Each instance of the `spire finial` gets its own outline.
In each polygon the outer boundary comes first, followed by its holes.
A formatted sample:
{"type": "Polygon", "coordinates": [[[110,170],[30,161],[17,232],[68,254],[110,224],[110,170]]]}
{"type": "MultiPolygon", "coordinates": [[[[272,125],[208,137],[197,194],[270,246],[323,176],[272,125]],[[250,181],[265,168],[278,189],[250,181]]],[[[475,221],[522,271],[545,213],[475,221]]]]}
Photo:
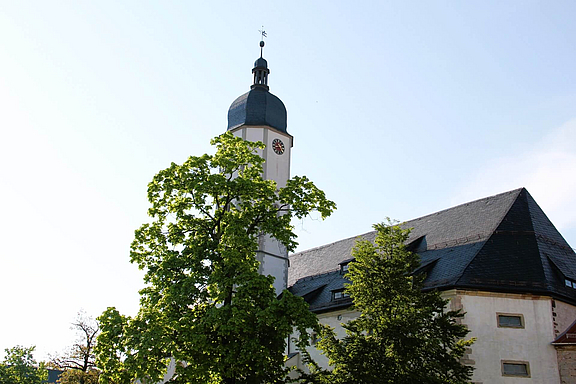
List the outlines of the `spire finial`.
{"type": "Polygon", "coordinates": [[[265,44],[264,42],[264,38],[268,36],[267,35],[266,30],[265,32],[263,25],[261,30],[258,31],[261,33],[260,49],[261,47],[261,57],[260,55],[261,59],[263,55],[263,48],[265,44]]]}

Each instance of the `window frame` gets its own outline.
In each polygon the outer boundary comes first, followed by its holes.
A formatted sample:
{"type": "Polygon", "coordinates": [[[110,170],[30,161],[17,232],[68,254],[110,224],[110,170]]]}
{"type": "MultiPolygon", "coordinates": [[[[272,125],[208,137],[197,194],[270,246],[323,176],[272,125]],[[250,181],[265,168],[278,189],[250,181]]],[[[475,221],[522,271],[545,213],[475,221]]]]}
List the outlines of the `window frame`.
{"type": "Polygon", "coordinates": [[[350,295],[344,290],[346,289],[340,289],[336,290],[333,290],[332,293],[332,301],[337,301],[346,299],[350,297],[350,295]],[[340,297],[336,297],[337,294],[340,294],[340,297]]]}
{"type": "Polygon", "coordinates": [[[501,368],[502,376],[507,377],[527,378],[531,378],[531,376],[530,365],[528,361],[510,360],[501,360],[501,368]],[[505,368],[505,364],[518,365],[524,365],[526,368],[526,375],[522,375],[516,374],[505,373],[504,366],[505,368]]]}
{"type": "Polygon", "coordinates": [[[497,327],[500,328],[524,329],[525,329],[525,322],[523,314],[515,313],[507,313],[497,312],[496,315],[497,327]],[[517,317],[519,317],[521,325],[520,326],[506,325],[502,325],[500,322],[500,316],[517,317]]]}

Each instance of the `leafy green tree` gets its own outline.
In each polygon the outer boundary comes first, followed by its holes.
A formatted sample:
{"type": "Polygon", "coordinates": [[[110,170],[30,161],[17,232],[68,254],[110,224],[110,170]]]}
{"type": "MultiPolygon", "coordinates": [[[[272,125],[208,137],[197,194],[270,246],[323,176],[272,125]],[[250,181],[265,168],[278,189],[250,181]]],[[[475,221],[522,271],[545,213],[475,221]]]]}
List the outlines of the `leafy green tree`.
{"type": "Polygon", "coordinates": [[[75,369],[68,369],[63,372],[58,380],[58,384],[99,384],[99,371],[95,369],[91,369],[87,371],[83,371],[75,369]]]}
{"type": "Polygon", "coordinates": [[[51,363],[59,369],[64,370],[59,379],[60,384],[98,384],[99,371],[95,369],[95,356],[94,351],[97,336],[100,330],[97,322],[91,317],[80,311],[70,328],[76,332],[77,338],[74,344],[64,353],[60,356],[51,358],[51,363]]]}
{"type": "Polygon", "coordinates": [[[37,363],[33,357],[34,346],[30,347],[16,346],[15,347],[5,349],[5,357],[0,366],[0,383],[5,384],[39,384],[46,380],[49,375],[44,363],[37,363]]]}
{"type": "Polygon", "coordinates": [[[309,381],[334,384],[343,383],[371,384],[376,383],[411,384],[415,383],[446,384],[466,383],[471,378],[472,368],[461,363],[460,359],[474,340],[463,340],[470,331],[458,321],[465,315],[460,311],[447,310],[448,300],[442,298],[437,291],[422,292],[424,275],[413,273],[419,265],[419,256],[407,250],[405,244],[410,231],[390,222],[386,224],[378,224],[373,227],[377,230],[375,244],[365,240],[358,241],[352,253],[355,261],[350,264],[347,276],[351,283],[345,287],[353,300],[354,308],[360,312],[360,316],[344,325],[346,336],[342,339],[337,339],[332,329],[324,327],[318,346],[329,359],[333,371],[324,371],[317,368],[309,381]]]}
{"type": "Polygon", "coordinates": [[[256,152],[265,145],[245,141],[228,133],[213,139],[216,154],[191,157],[182,165],[173,164],[156,175],[148,188],[151,222],[137,230],[131,249],[131,260],[144,270],[146,286],[141,292],[141,305],[138,314],[133,318],[121,315],[115,308],[108,308],[99,318],[102,331],[97,344],[97,365],[102,370],[101,383],[126,383],[137,378],[150,383],[158,382],[164,374],[171,358],[178,362],[177,372],[170,382],[185,383],[276,383],[285,381],[288,371],[284,366],[284,353],[287,340],[294,328],[300,331],[299,345],[303,348],[309,343],[307,329],[317,327],[316,317],[310,313],[304,301],[285,290],[279,298],[274,292],[272,276],[260,276],[255,256],[261,236],[268,234],[281,241],[290,252],[297,245],[291,222],[292,217],[302,218],[317,210],[324,219],[336,207],[307,177],[294,177],[287,182],[286,187],[278,189],[275,182],[261,178],[263,160],[256,152]]]}

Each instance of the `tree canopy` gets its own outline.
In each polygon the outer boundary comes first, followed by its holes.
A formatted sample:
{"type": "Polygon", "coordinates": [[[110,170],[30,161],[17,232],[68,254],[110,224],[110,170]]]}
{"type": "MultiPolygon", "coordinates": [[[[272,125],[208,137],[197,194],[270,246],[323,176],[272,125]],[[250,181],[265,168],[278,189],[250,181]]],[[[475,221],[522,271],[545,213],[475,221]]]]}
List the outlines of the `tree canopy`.
{"type": "Polygon", "coordinates": [[[178,362],[172,382],[231,383],[277,383],[286,380],[287,370],[284,366],[286,340],[295,328],[300,331],[299,345],[303,348],[309,343],[307,329],[317,327],[316,317],[310,313],[304,301],[286,290],[279,297],[275,294],[272,277],[259,275],[256,254],[259,239],[267,233],[278,240],[291,252],[297,245],[291,222],[292,218],[303,218],[313,211],[319,212],[322,218],[330,215],[336,205],[306,177],[293,177],[279,190],[274,181],[262,179],[263,160],[257,153],[265,145],[245,141],[227,133],[212,140],[217,149],[214,155],[193,156],[181,165],[173,164],[156,175],[148,187],[151,222],[143,225],[137,230],[131,248],[131,261],[144,270],[146,287],[141,292],[140,310],[134,318],[122,315],[114,308],[108,308],[99,318],[102,330],[97,347],[97,364],[102,370],[101,381],[107,383],[123,383],[137,378],[158,383],[164,374],[171,358],[178,362]]]}
{"type": "Polygon", "coordinates": [[[34,346],[30,347],[16,346],[15,347],[5,349],[6,356],[0,365],[0,383],[5,384],[41,384],[49,375],[44,363],[37,363],[33,356],[34,346]]]}
{"type": "Polygon", "coordinates": [[[342,383],[373,384],[378,383],[411,384],[415,383],[446,384],[467,383],[471,376],[472,368],[460,363],[460,359],[474,340],[463,340],[469,331],[459,320],[465,315],[460,311],[447,310],[448,300],[442,298],[438,291],[423,291],[424,274],[415,274],[420,262],[418,254],[406,250],[405,242],[411,232],[389,222],[373,226],[377,231],[375,243],[363,240],[358,241],[352,253],[354,261],[350,263],[347,276],[351,283],[345,288],[352,298],[354,309],[360,312],[360,316],[344,325],[346,336],[342,339],[337,339],[333,330],[327,327],[323,329],[318,346],[328,358],[333,370],[324,372],[317,367],[315,374],[310,377],[310,381],[335,384],[342,383]]]}

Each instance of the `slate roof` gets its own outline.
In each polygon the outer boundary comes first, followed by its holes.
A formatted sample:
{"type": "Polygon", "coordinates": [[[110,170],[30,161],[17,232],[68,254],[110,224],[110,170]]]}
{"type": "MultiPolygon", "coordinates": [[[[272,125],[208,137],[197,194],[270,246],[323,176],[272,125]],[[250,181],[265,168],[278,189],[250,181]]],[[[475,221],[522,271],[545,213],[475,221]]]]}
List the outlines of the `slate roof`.
{"type": "Polygon", "coordinates": [[[267,61],[263,58],[261,57],[257,59],[254,64],[254,68],[267,68],[267,61]]]}
{"type": "MultiPolygon", "coordinates": [[[[576,289],[564,286],[564,278],[576,280],[576,255],[531,196],[526,189],[522,188],[463,204],[400,224],[405,228],[413,228],[407,243],[421,258],[421,269],[426,269],[425,289],[436,289],[443,290],[455,288],[500,292],[527,293],[548,295],[576,305],[576,289]]],[[[341,289],[346,280],[339,272],[341,262],[351,259],[351,250],[359,237],[373,242],[376,232],[372,231],[359,236],[346,239],[291,255],[288,282],[289,289],[295,294],[304,297],[313,311],[333,310],[344,305],[350,305],[350,300],[333,300],[331,291],[341,289]]]]}
{"type": "Polygon", "coordinates": [[[282,132],[287,132],[287,114],[286,109],[283,103],[279,98],[268,91],[268,90],[261,87],[254,87],[253,89],[237,98],[230,107],[228,113],[228,131],[242,125],[253,125],[255,126],[264,125],[272,127],[282,132]]]}
{"type": "Polygon", "coordinates": [[[46,381],[44,382],[49,383],[57,383],[57,382],[60,378],[61,374],[64,372],[63,370],[51,369],[49,367],[48,372],[48,377],[46,381]]]}

